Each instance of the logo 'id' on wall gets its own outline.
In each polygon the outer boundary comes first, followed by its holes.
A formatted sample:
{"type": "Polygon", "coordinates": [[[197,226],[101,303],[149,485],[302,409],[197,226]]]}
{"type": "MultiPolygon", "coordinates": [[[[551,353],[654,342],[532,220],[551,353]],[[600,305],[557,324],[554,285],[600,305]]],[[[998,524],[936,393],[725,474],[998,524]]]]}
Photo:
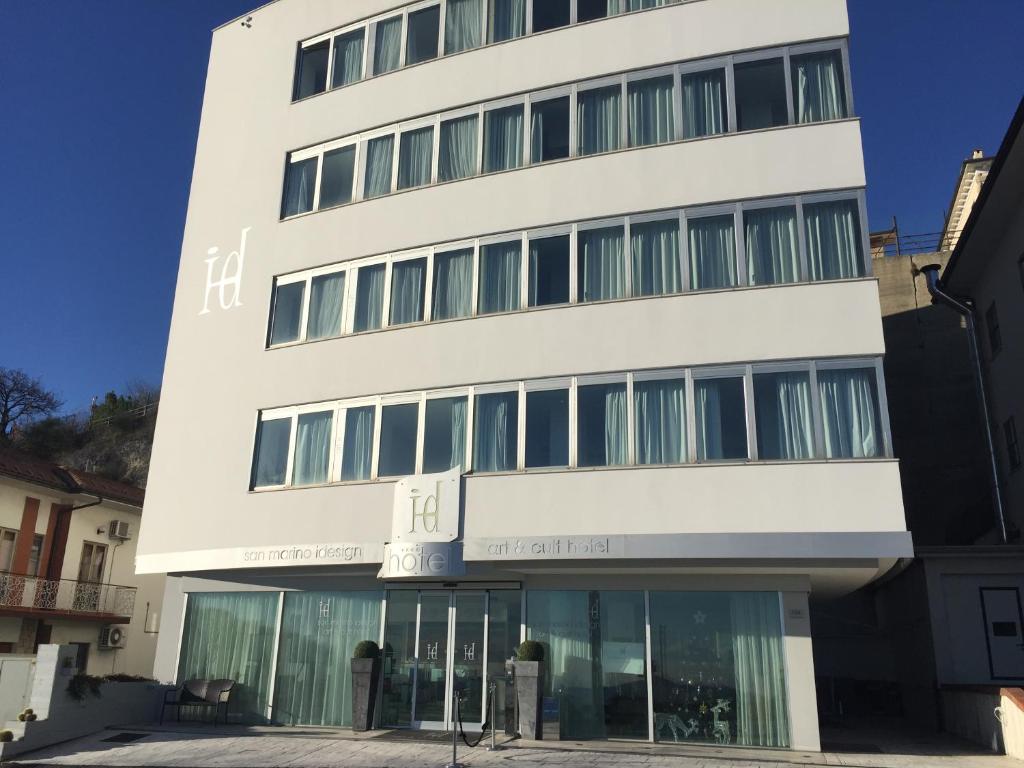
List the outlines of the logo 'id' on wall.
{"type": "Polygon", "coordinates": [[[392,539],[385,547],[382,568],[377,577],[387,579],[416,578],[439,578],[463,575],[465,570],[461,543],[455,542],[459,535],[460,509],[461,470],[457,468],[445,473],[409,477],[398,481],[395,488],[393,514],[392,539]]]}
{"type": "Polygon", "coordinates": [[[207,266],[206,283],[204,293],[203,308],[198,315],[210,314],[210,301],[212,292],[219,301],[220,309],[227,310],[242,306],[241,295],[241,285],[244,268],[247,237],[251,227],[246,227],[241,232],[239,248],[222,257],[218,245],[208,249],[205,261],[207,266]]]}

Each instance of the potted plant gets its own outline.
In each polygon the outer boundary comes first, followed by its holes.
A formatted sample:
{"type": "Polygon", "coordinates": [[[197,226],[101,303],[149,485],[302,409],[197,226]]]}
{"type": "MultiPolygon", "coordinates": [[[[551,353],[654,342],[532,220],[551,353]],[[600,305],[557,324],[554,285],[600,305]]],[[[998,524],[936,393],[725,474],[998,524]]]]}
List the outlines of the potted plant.
{"type": "Polygon", "coordinates": [[[542,738],[542,716],[541,705],[544,686],[544,648],[539,642],[527,640],[518,646],[514,663],[516,692],[519,715],[519,731],[523,739],[538,740],[542,738]]]}
{"type": "Polygon", "coordinates": [[[351,662],[352,684],[352,731],[366,731],[372,729],[373,725],[380,673],[380,649],[374,641],[364,640],[356,645],[351,662]]]}

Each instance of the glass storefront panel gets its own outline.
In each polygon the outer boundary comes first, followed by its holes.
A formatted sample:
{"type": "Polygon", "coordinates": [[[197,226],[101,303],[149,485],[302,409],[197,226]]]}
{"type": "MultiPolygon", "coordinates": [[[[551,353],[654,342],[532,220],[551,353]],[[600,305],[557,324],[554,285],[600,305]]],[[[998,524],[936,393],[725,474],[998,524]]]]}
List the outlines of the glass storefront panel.
{"type": "Polygon", "coordinates": [[[445,708],[447,700],[446,679],[448,654],[450,593],[422,593],[420,597],[420,621],[418,647],[419,662],[416,681],[416,704],[415,719],[420,722],[443,722],[445,718],[445,708]]]}
{"type": "Polygon", "coordinates": [[[285,594],[275,688],[274,722],[291,725],[351,726],[351,657],[356,644],[363,640],[379,641],[380,630],[381,592],[290,592],[285,594]]]}
{"type": "Polygon", "coordinates": [[[767,747],[787,747],[789,735],[779,593],[675,592],[650,592],[655,733],[658,740],[702,742],[767,747]]]}
{"type": "Polygon", "coordinates": [[[413,688],[415,679],[416,629],[418,593],[410,590],[388,592],[383,653],[382,690],[380,723],[385,726],[407,726],[411,725],[413,688]]]}
{"type": "Polygon", "coordinates": [[[249,722],[266,722],[279,596],[279,593],[189,593],[179,656],[178,682],[194,679],[231,679],[237,685],[232,693],[231,716],[249,722]]]}
{"type": "Polygon", "coordinates": [[[453,650],[453,684],[461,696],[461,717],[465,725],[482,723],[484,680],[484,624],[486,595],[482,593],[455,593],[455,618],[453,650]]]}
{"type": "Polygon", "coordinates": [[[488,599],[487,671],[488,679],[497,683],[494,693],[496,719],[495,728],[499,731],[505,727],[506,688],[505,661],[514,657],[516,647],[521,643],[522,603],[521,591],[490,591],[488,599]]]}

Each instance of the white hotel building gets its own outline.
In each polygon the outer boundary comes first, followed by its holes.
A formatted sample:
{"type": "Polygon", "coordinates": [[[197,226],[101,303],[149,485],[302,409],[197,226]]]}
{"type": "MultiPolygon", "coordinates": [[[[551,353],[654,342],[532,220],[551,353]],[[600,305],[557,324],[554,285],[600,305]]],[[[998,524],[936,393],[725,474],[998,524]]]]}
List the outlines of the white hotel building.
{"type": "Polygon", "coordinates": [[[885,406],[879,300],[867,246],[861,135],[851,89],[845,0],[356,0],[279,0],[215,30],[137,565],[141,573],[169,573],[156,671],[159,678],[229,677],[242,684],[231,718],[342,727],[350,723],[348,659],[357,640],[374,639],[385,649],[379,725],[442,729],[452,723],[452,692],[463,690],[463,722],[480,724],[486,688],[523,638],[543,642],[561,737],[693,741],[801,749],[819,749],[808,603],[864,586],[911,552],[885,406]]]}

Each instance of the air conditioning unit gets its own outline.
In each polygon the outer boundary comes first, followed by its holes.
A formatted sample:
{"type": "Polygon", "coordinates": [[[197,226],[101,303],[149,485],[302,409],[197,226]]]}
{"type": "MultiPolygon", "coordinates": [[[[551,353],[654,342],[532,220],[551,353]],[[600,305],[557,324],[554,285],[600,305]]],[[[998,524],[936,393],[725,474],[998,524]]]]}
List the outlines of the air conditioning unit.
{"type": "Polygon", "coordinates": [[[116,625],[109,625],[101,628],[100,632],[98,645],[100,649],[119,649],[126,647],[127,631],[123,628],[116,625]]]}
{"type": "Polygon", "coordinates": [[[130,539],[130,524],[126,521],[113,520],[109,523],[108,530],[108,536],[112,539],[126,540],[130,539]]]}

